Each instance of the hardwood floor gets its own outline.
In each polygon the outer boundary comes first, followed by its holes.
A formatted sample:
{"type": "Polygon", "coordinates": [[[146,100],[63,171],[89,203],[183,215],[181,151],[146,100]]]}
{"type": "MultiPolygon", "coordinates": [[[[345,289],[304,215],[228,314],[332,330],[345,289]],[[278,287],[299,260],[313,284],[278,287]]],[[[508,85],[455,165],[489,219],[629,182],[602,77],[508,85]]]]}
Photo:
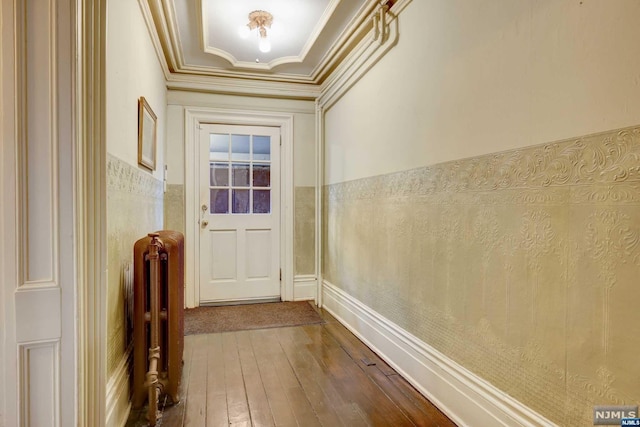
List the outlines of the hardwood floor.
{"type": "MultiPolygon", "coordinates": [[[[327,323],[317,325],[185,336],[184,364],[180,403],[165,408],[157,426],[174,427],[264,426],[456,426],[452,422],[374,353],[324,310],[318,310],[327,323]]],[[[127,427],[145,426],[145,411],[138,411],[131,414],[127,427]]]]}

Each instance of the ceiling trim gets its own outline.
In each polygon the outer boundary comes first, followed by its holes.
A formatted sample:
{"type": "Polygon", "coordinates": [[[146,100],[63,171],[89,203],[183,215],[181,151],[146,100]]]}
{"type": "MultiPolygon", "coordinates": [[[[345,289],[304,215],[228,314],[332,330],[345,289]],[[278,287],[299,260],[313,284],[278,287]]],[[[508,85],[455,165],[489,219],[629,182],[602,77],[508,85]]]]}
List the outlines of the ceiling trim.
{"type": "MultiPolygon", "coordinates": [[[[375,0],[371,0],[365,3],[348,25],[334,45],[332,49],[327,52],[310,75],[306,76],[286,74],[268,74],[253,72],[249,69],[240,71],[224,70],[212,71],[206,68],[187,64],[181,54],[181,43],[177,26],[176,14],[172,0],[139,0],[145,3],[143,10],[146,19],[153,23],[152,27],[162,49],[160,55],[164,57],[170,74],[180,73],[202,75],[207,75],[215,77],[240,77],[268,81],[291,82],[300,82],[316,84],[320,84],[353,46],[349,43],[360,40],[370,28],[371,13],[379,2],[375,0]]],[[[204,47],[204,30],[200,19],[197,23],[202,50],[204,47]]],[[[254,70],[265,70],[260,65],[264,66],[269,64],[256,64],[252,63],[254,70]]],[[[202,6],[202,0],[198,0],[198,5],[202,6]]]]}
{"type": "MultiPolygon", "coordinates": [[[[372,19],[373,28],[361,42],[349,54],[339,65],[326,81],[321,86],[321,95],[317,101],[319,106],[325,110],[329,109],[354,85],[389,51],[396,45],[399,38],[397,10],[391,13],[387,5],[379,5],[372,19]]],[[[403,8],[412,0],[399,0],[403,8]]]]}
{"type": "Polygon", "coordinates": [[[157,30],[155,26],[151,11],[147,0],[138,0],[139,5],[149,34],[161,67],[163,71],[165,78],[169,77],[171,73],[168,64],[170,60],[166,56],[157,30]]]}
{"type": "Polygon", "coordinates": [[[175,14],[171,0],[139,0],[151,37],[164,71],[168,89],[202,92],[231,94],[249,96],[261,96],[288,99],[313,100],[321,98],[325,107],[334,102],[386,53],[398,42],[397,16],[413,0],[372,0],[366,3],[352,20],[338,40],[309,76],[279,74],[275,75],[263,74],[247,70],[243,71],[233,71],[219,70],[213,73],[205,67],[186,65],[180,56],[179,41],[176,29],[171,27],[172,18],[175,14]]]}

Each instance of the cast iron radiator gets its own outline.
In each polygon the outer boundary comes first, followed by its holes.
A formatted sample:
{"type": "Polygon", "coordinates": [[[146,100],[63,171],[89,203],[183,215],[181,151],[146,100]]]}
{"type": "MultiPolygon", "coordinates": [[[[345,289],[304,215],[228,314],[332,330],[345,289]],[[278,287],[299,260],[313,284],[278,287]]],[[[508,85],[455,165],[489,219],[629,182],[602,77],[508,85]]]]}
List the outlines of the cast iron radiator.
{"type": "Polygon", "coordinates": [[[181,376],[184,339],[184,238],[181,232],[162,230],[140,239],[134,244],[134,268],[133,387],[132,406],[139,409],[149,398],[149,421],[152,426],[156,423],[158,399],[160,395],[165,394],[175,403],[179,401],[178,390],[181,376]]]}

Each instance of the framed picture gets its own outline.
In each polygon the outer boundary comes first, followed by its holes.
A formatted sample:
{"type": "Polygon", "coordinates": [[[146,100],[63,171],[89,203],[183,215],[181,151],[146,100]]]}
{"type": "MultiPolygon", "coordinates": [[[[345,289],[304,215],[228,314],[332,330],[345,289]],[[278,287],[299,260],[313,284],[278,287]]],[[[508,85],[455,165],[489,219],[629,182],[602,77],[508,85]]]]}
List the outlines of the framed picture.
{"type": "Polygon", "coordinates": [[[139,97],[138,122],[138,163],[151,171],[155,170],[156,164],[156,125],[157,118],[150,106],[144,97],[139,97]]]}

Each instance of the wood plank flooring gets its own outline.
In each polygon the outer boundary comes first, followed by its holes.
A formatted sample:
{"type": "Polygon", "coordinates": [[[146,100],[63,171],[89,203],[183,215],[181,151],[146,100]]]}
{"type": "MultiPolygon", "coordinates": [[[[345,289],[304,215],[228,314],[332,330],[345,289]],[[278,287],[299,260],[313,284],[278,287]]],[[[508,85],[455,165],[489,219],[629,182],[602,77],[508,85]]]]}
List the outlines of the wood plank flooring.
{"type": "MultiPolygon", "coordinates": [[[[199,335],[185,336],[184,364],[182,384],[180,388],[181,402],[165,408],[157,425],[168,427],[266,426],[349,426],[456,426],[451,421],[374,353],[324,310],[319,310],[326,324],[199,335]]],[[[144,410],[131,413],[127,427],[146,426],[144,410]]]]}

